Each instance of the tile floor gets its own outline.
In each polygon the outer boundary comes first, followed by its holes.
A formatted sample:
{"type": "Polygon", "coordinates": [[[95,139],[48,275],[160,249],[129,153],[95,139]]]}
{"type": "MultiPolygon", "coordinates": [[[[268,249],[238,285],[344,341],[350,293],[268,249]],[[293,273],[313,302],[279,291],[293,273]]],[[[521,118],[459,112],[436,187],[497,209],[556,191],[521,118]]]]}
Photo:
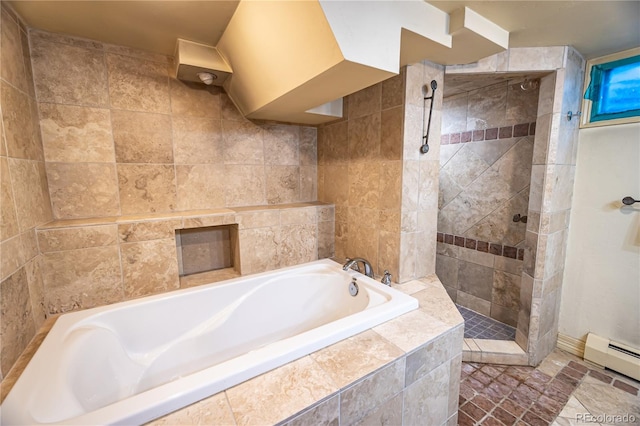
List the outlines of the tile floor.
{"type": "Polygon", "coordinates": [[[586,424],[640,424],[640,383],[611,371],[600,369],[556,348],[537,368],[530,367],[472,363],[463,363],[460,390],[458,424],[462,426],[471,425],[509,425],[530,426],[547,425],[560,426],[586,424]]]}
{"type": "Polygon", "coordinates": [[[465,323],[464,338],[480,339],[505,340],[515,340],[515,328],[508,325],[456,304],[457,307],[464,319],[465,323]]]}

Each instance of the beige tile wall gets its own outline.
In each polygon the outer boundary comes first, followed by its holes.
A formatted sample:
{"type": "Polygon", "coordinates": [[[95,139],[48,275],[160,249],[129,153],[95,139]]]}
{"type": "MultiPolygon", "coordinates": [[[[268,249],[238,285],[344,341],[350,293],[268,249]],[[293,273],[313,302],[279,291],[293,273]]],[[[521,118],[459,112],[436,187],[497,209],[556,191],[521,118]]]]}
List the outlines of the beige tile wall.
{"type": "Polygon", "coordinates": [[[394,281],[398,280],[399,270],[400,223],[402,184],[402,145],[404,106],[404,73],[346,97],[344,103],[345,119],[318,127],[318,199],[335,205],[335,254],[338,259],[349,257],[363,257],[370,261],[376,274],[381,275],[386,268],[392,273],[394,281]]]}
{"type": "Polygon", "coordinates": [[[35,84],[53,212],[55,219],[69,219],[180,211],[250,205],[281,204],[316,200],[317,177],[316,128],[289,125],[257,124],[243,118],[221,88],[182,82],[171,78],[171,58],[92,41],[32,30],[30,34],[35,84]]]}
{"type": "MultiPolygon", "coordinates": [[[[534,136],[523,136],[445,145],[441,146],[438,231],[517,247],[523,243],[526,225],[512,222],[511,217],[517,213],[527,215],[530,177],[531,173],[534,136]]],[[[522,91],[519,83],[511,84],[504,83],[445,98],[442,123],[446,133],[480,130],[517,124],[535,122],[537,116],[538,90],[522,91]]]]}
{"type": "Polygon", "coordinates": [[[436,272],[452,300],[461,305],[502,322],[515,327],[517,324],[520,306],[520,298],[521,276],[523,268],[523,262],[519,260],[477,251],[463,247],[437,242],[436,272]]]}
{"type": "Polygon", "coordinates": [[[176,229],[189,229],[222,225],[235,225],[238,229],[238,262],[233,267],[241,274],[257,273],[333,256],[333,229],[334,206],[315,203],[302,203],[274,207],[226,209],[191,212],[187,215],[173,214],[162,216],[138,218],[134,216],[111,217],[93,221],[55,221],[38,229],[37,236],[43,260],[42,269],[44,288],[44,304],[47,314],[55,314],[94,307],[191,286],[190,282],[180,282],[175,233],[176,229]]]}
{"type": "Polygon", "coordinates": [[[35,227],[51,220],[52,216],[46,177],[42,143],[38,122],[37,106],[35,100],[27,31],[15,14],[2,2],[0,29],[0,105],[1,109],[0,142],[0,339],[0,378],[6,375],[8,371],[46,317],[43,300],[44,289],[41,275],[42,261],[35,238],[35,227]]]}
{"type": "MultiPolygon", "coordinates": [[[[511,221],[515,214],[528,215],[534,136],[522,136],[442,145],[440,149],[440,170],[438,232],[457,235],[477,240],[524,248],[527,224],[511,221]]],[[[520,276],[522,272],[522,261],[470,250],[465,248],[438,243],[437,271],[453,300],[466,307],[513,326],[517,325],[520,297],[520,276]],[[505,264],[514,265],[506,271],[505,264]]],[[[497,128],[536,121],[539,92],[538,88],[526,91],[520,90],[520,81],[506,82],[444,98],[442,118],[443,133],[449,133],[497,128]]]]}
{"type": "Polygon", "coordinates": [[[438,206],[439,158],[440,149],[443,94],[444,66],[426,62],[408,66],[406,71],[402,183],[399,283],[435,273],[436,236],[437,230],[438,206]],[[432,95],[430,83],[434,79],[438,85],[433,102],[433,111],[428,143],[430,148],[427,154],[421,154],[420,150],[428,118],[429,101],[424,102],[424,97],[432,95]]]}
{"type": "Polygon", "coordinates": [[[426,155],[420,155],[419,150],[422,140],[424,86],[434,79],[442,86],[444,67],[426,62],[403,68],[399,75],[349,96],[345,98],[346,118],[320,127],[318,135],[319,199],[336,205],[336,258],[363,257],[370,261],[377,275],[381,275],[385,269],[392,273],[394,282],[402,282],[432,274],[435,270],[435,244],[437,213],[438,160],[440,140],[440,113],[442,105],[442,90],[436,93],[430,138],[431,151],[426,155]]]}
{"type": "Polygon", "coordinates": [[[525,245],[524,272],[522,278],[521,304],[516,339],[523,347],[527,345],[531,364],[538,364],[556,346],[560,304],[571,204],[574,182],[579,124],[577,119],[566,120],[567,111],[579,111],[586,62],[575,49],[566,46],[563,58],[563,66],[554,73],[542,79],[538,109],[538,123],[534,148],[532,174],[536,176],[539,184],[531,187],[529,216],[535,218],[527,226],[525,245]],[[524,307],[522,302],[530,302],[529,306],[524,307]]]}

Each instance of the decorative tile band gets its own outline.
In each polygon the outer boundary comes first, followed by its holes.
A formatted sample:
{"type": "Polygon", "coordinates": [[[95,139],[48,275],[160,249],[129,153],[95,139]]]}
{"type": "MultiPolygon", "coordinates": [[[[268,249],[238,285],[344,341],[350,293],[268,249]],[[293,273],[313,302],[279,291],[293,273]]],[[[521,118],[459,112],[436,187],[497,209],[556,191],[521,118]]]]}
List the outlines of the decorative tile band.
{"type": "Polygon", "coordinates": [[[522,123],[511,126],[499,127],[469,131],[446,134],[441,136],[441,145],[475,142],[489,140],[504,139],[508,138],[535,135],[536,122],[529,123],[522,123]]]}
{"type": "Polygon", "coordinates": [[[450,234],[448,234],[437,232],[437,242],[454,245],[495,255],[519,260],[523,260],[524,256],[524,249],[510,246],[467,238],[450,234]]]}

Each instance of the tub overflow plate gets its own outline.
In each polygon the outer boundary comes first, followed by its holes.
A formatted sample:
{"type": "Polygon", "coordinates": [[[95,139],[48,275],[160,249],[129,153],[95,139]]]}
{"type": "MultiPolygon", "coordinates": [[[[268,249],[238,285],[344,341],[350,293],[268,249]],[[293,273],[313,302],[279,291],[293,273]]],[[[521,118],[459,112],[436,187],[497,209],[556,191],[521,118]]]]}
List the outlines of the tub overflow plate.
{"type": "Polygon", "coordinates": [[[353,278],[353,279],[349,285],[349,291],[350,295],[354,297],[358,294],[359,290],[359,288],[355,278],[353,278]]]}

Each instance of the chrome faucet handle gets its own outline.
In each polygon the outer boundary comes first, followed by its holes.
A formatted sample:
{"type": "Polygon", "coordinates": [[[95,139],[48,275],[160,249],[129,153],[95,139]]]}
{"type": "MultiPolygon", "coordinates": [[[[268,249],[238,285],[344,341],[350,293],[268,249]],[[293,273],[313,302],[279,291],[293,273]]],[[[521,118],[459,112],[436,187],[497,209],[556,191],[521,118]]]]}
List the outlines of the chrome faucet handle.
{"type": "Polygon", "coordinates": [[[352,269],[357,272],[360,272],[359,265],[358,267],[357,259],[354,259],[347,257],[343,266],[343,270],[346,271],[350,269],[352,269]]]}
{"type": "Polygon", "coordinates": [[[387,286],[391,286],[391,278],[392,276],[388,270],[386,270],[385,269],[384,274],[381,280],[381,283],[387,285],[387,286]]]}

